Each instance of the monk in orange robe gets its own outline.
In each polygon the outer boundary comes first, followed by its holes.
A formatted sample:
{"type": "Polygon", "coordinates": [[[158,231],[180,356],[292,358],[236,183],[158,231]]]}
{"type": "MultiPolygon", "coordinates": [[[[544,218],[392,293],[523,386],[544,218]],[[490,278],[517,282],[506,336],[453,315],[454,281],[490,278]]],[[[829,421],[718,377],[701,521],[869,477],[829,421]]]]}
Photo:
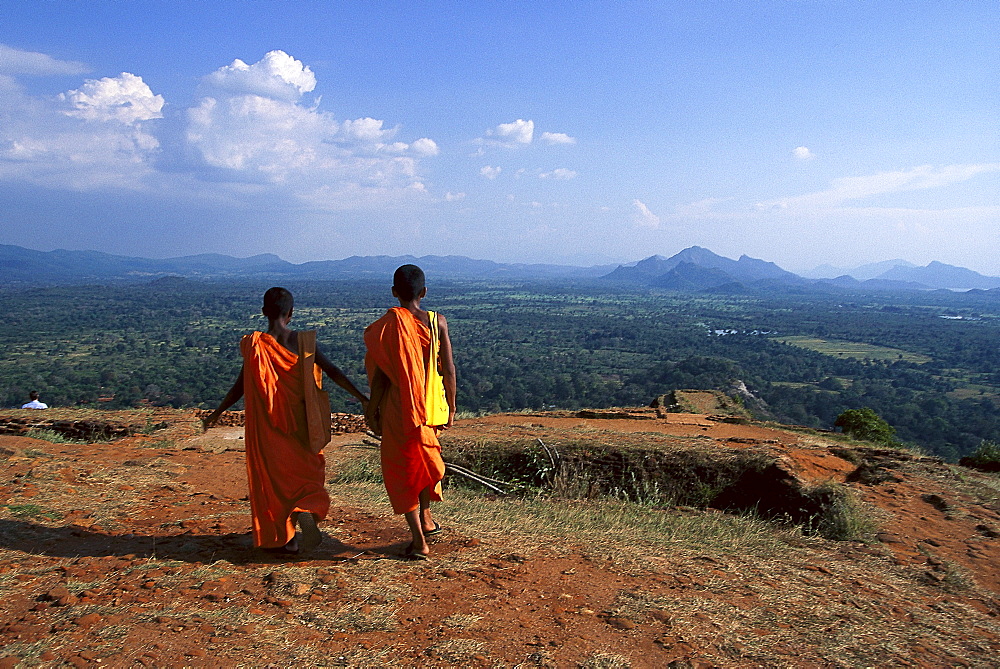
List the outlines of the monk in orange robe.
{"type": "Polygon", "coordinates": [[[262,312],[269,320],[269,331],[246,334],[241,341],[243,366],[237,380],[219,406],[203,423],[206,429],[214,425],[221,413],[245,397],[245,444],[254,545],[270,552],[288,554],[315,548],[323,540],[316,524],[326,517],[331,502],[325,487],[325,460],[321,450],[330,441],[330,410],[328,397],[321,389],[322,371],[366,406],[367,398],[316,348],[314,331],[296,332],[288,328],[293,312],[293,297],[287,289],[275,287],[265,292],[262,312]],[[302,530],[301,541],[296,536],[296,523],[302,530]]]}
{"type": "Polygon", "coordinates": [[[401,306],[389,309],[386,314],[365,329],[364,339],[367,349],[366,364],[372,396],[366,411],[366,419],[376,434],[381,434],[381,463],[384,482],[394,513],[403,514],[413,538],[404,555],[409,559],[426,559],[430,551],[426,538],[441,531],[441,526],[432,519],[430,501],[441,501],[440,484],[445,471],[437,435],[439,430],[451,428],[455,413],[456,376],[446,319],[420,308],[420,302],[426,295],[424,272],[416,265],[404,265],[395,271],[392,292],[401,306]],[[447,418],[434,422],[429,417],[426,379],[428,362],[439,367],[447,406],[447,418]],[[438,342],[436,351],[432,353],[431,345],[434,338],[438,342]],[[436,324],[435,338],[431,328],[436,324]]]}

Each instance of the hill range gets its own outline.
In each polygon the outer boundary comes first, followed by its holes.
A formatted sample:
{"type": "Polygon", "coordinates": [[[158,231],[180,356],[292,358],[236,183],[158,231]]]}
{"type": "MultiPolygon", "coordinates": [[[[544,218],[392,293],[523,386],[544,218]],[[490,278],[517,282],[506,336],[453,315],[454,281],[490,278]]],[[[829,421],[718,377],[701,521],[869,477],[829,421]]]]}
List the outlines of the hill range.
{"type": "Polygon", "coordinates": [[[668,290],[734,292],[780,290],[817,290],[825,292],[841,290],[1000,290],[1000,277],[986,276],[971,270],[934,261],[921,268],[901,260],[859,267],[834,277],[816,277],[834,269],[828,267],[818,268],[811,279],[785,270],[773,263],[743,255],[735,261],[694,245],[668,258],[654,255],[632,264],[582,267],[569,265],[505,263],[454,256],[354,256],[344,259],[292,263],[270,253],[243,258],[210,254],[161,259],[121,256],[95,251],[39,251],[11,245],[0,245],[0,285],[17,286],[117,283],[142,283],[165,277],[179,277],[196,280],[246,279],[253,280],[322,280],[384,278],[400,265],[413,262],[440,279],[482,279],[598,281],[606,284],[668,290]]]}

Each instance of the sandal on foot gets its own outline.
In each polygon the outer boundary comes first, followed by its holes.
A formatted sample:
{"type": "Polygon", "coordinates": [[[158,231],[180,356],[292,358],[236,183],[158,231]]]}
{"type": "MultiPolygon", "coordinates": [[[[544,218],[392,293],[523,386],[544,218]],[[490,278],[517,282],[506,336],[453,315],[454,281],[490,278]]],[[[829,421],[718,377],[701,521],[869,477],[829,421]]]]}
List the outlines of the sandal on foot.
{"type": "Polygon", "coordinates": [[[428,553],[426,554],[414,551],[412,541],[406,548],[403,557],[405,560],[414,561],[424,561],[429,559],[428,553]]]}
{"type": "Polygon", "coordinates": [[[322,543],[323,537],[316,524],[315,519],[311,513],[307,512],[301,512],[298,517],[297,522],[302,531],[302,536],[299,545],[300,549],[306,551],[311,550],[317,547],[322,543]]]}
{"type": "Polygon", "coordinates": [[[423,531],[424,536],[433,536],[438,534],[442,532],[443,530],[442,526],[439,523],[435,522],[435,527],[431,530],[427,530],[423,531]]]}

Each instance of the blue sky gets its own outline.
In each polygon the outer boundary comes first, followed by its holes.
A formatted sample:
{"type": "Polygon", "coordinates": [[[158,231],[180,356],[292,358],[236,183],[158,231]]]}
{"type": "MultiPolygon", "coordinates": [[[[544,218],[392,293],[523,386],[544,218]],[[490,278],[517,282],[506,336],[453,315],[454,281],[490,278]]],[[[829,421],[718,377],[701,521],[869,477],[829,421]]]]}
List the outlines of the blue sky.
{"type": "Polygon", "coordinates": [[[0,242],[44,250],[66,248],[158,257],[214,252],[242,256],[269,251],[295,262],[360,255],[454,254],[505,261],[586,264],[629,261],[699,245],[734,258],[743,253],[801,271],[825,262],[846,267],[898,257],[920,264],[937,260],[999,275],[1000,170],[1000,5],[993,0],[930,1],[550,2],[8,2],[0,2],[0,242]]]}

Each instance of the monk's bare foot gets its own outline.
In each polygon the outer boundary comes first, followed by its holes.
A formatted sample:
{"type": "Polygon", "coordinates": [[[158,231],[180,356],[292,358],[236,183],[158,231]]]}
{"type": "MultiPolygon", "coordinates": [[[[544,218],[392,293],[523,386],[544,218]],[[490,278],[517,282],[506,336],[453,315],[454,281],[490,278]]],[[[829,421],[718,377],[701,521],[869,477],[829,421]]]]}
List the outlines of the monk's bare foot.
{"type": "Polygon", "coordinates": [[[430,509],[426,508],[420,511],[420,523],[422,532],[424,536],[432,536],[438,534],[443,530],[440,524],[433,520],[430,509]]]}
{"type": "Polygon", "coordinates": [[[415,542],[411,542],[406,548],[404,554],[404,559],[411,560],[424,560],[428,559],[429,553],[429,548],[424,541],[422,549],[417,549],[415,542]]]}
{"type": "Polygon", "coordinates": [[[301,541],[299,543],[300,549],[304,551],[308,551],[318,547],[321,543],[323,538],[321,533],[318,528],[314,516],[310,513],[304,512],[299,514],[297,521],[302,531],[301,541]]]}

